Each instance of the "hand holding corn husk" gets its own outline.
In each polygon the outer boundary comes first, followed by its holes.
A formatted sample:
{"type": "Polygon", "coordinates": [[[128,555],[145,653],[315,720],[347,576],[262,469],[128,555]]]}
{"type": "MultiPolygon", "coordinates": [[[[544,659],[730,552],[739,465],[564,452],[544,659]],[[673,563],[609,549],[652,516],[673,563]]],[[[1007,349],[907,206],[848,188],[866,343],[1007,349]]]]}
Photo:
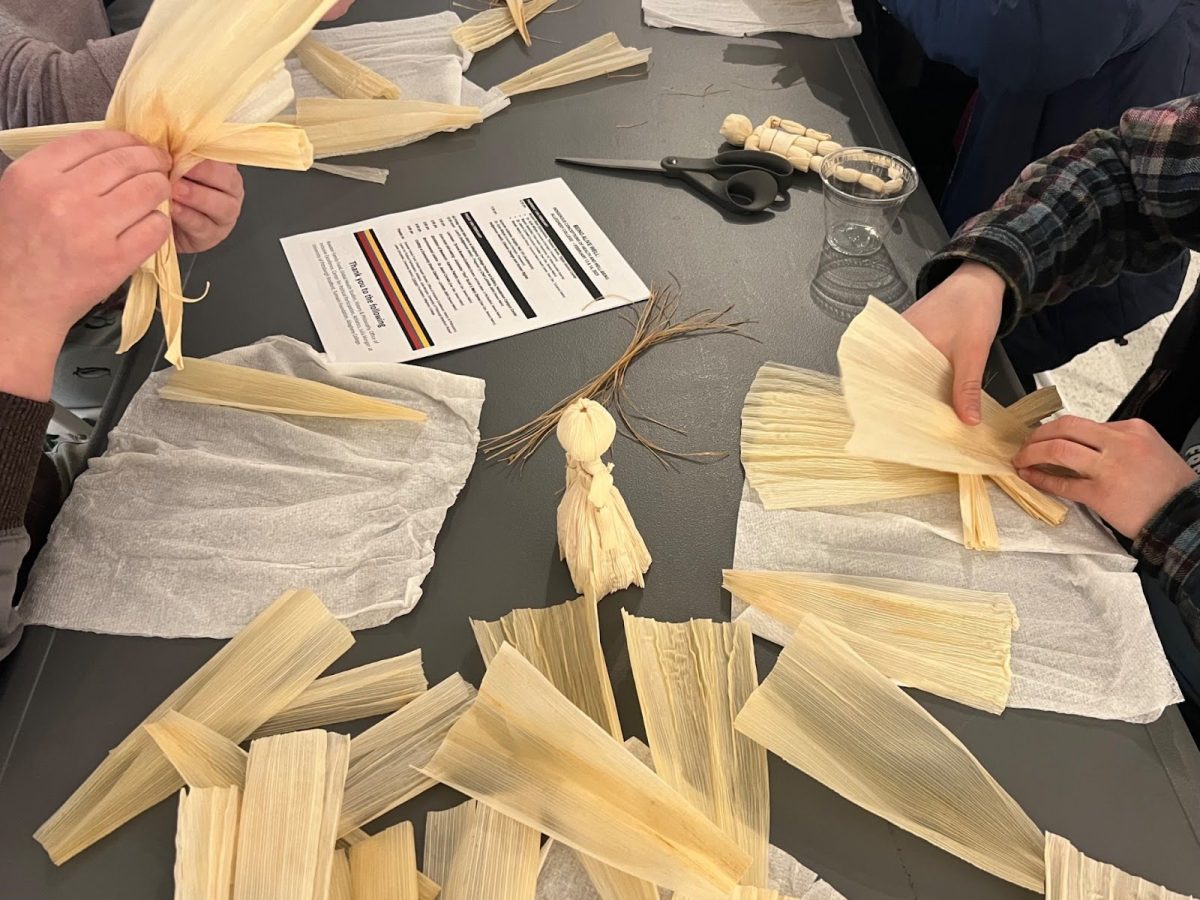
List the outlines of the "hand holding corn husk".
{"type": "Polygon", "coordinates": [[[557,526],[561,557],[567,562],[576,589],[593,602],[612,592],[634,585],[644,586],[643,576],[651,564],[650,554],[612,477],[612,465],[603,463],[601,455],[609,449],[616,435],[616,421],[600,404],[581,398],[565,410],[557,426],[557,437],[567,454],[566,489],[558,510],[557,526]]]}

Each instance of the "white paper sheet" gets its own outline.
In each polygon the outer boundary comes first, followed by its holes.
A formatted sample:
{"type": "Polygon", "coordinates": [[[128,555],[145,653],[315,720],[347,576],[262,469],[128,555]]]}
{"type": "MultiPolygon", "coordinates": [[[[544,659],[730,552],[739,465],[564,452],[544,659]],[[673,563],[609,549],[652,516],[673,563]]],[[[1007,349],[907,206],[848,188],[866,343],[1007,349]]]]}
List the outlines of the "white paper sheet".
{"type": "Polygon", "coordinates": [[[513,335],[646,299],[650,292],[562,180],[558,178],[284,239],[282,244],[326,351],[337,362],[396,362],[412,360],[513,335]]]}
{"type": "Polygon", "coordinates": [[[772,32],[786,32],[829,38],[854,36],[861,32],[861,26],[855,17],[852,0],[642,0],[645,23],[653,27],[678,27],[736,37],[772,32]]]}
{"type": "MultiPolygon", "coordinates": [[[[1144,723],[1156,719],[1165,707],[1182,700],[1150,617],[1133,562],[1107,532],[1079,507],[1072,507],[1066,524],[1056,530],[1035,522],[994,490],[992,497],[1004,552],[984,553],[963,549],[956,494],[834,509],[766,511],[748,486],[740,503],[734,568],[808,571],[890,578],[1009,593],[1021,622],[1012,644],[1013,686],[1009,706],[1144,723]]],[[[734,598],[733,615],[763,637],[781,644],[789,636],[786,628],[734,598]]]]}
{"type": "Polygon", "coordinates": [[[168,372],[151,374],[112,433],[107,450],[75,484],[36,563],[19,610],[24,621],[78,630],[163,637],[229,637],[235,633],[286,588],[311,587],[334,613],[354,630],[383,624],[415,607],[432,564],[436,537],[475,460],[484,382],[415,365],[330,365],[310,347],[290,338],[276,337],[214,357],[222,361],[300,376],[421,409],[429,416],[425,423],[364,421],[282,416],[160,399],[157,392],[168,372]]]}

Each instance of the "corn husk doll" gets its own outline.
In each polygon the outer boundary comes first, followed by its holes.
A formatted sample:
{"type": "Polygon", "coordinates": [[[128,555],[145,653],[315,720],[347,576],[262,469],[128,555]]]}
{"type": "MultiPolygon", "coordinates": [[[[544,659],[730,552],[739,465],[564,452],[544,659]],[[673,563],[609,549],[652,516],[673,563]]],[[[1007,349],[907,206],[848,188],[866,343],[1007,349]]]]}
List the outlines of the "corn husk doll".
{"type": "Polygon", "coordinates": [[[633,585],[644,586],[643,576],[651,564],[651,556],[612,477],[613,465],[604,463],[601,456],[611,447],[616,435],[616,423],[605,408],[591,400],[579,399],[565,410],[557,426],[556,436],[566,452],[566,488],[558,509],[557,526],[560,555],[567,563],[576,590],[594,602],[610,593],[633,585]]]}

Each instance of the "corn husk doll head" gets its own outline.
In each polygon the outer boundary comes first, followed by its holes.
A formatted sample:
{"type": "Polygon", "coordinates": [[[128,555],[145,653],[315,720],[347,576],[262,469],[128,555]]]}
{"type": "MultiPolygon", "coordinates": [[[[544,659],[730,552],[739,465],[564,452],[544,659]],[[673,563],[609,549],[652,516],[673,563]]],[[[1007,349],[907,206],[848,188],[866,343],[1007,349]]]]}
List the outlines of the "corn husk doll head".
{"type": "Polygon", "coordinates": [[[557,426],[556,436],[566,452],[566,488],[558,509],[557,530],[561,557],[567,562],[576,590],[594,602],[614,591],[634,585],[644,586],[643,576],[651,564],[650,554],[612,477],[612,465],[603,463],[601,457],[611,446],[617,434],[614,418],[603,407],[591,400],[579,399],[565,410],[557,426]]]}

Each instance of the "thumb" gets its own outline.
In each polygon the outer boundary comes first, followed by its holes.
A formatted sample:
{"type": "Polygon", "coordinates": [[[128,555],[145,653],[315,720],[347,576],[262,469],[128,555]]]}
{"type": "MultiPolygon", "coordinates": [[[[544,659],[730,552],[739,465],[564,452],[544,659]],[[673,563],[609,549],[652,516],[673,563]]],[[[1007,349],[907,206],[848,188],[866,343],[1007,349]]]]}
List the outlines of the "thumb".
{"type": "Polygon", "coordinates": [[[980,346],[970,346],[965,348],[955,356],[953,361],[954,371],[952,395],[954,409],[960,419],[968,425],[977,425],[981,420],[981,401],[983,372],[987,362],[988,346],[984,344],[980,346]]]}

